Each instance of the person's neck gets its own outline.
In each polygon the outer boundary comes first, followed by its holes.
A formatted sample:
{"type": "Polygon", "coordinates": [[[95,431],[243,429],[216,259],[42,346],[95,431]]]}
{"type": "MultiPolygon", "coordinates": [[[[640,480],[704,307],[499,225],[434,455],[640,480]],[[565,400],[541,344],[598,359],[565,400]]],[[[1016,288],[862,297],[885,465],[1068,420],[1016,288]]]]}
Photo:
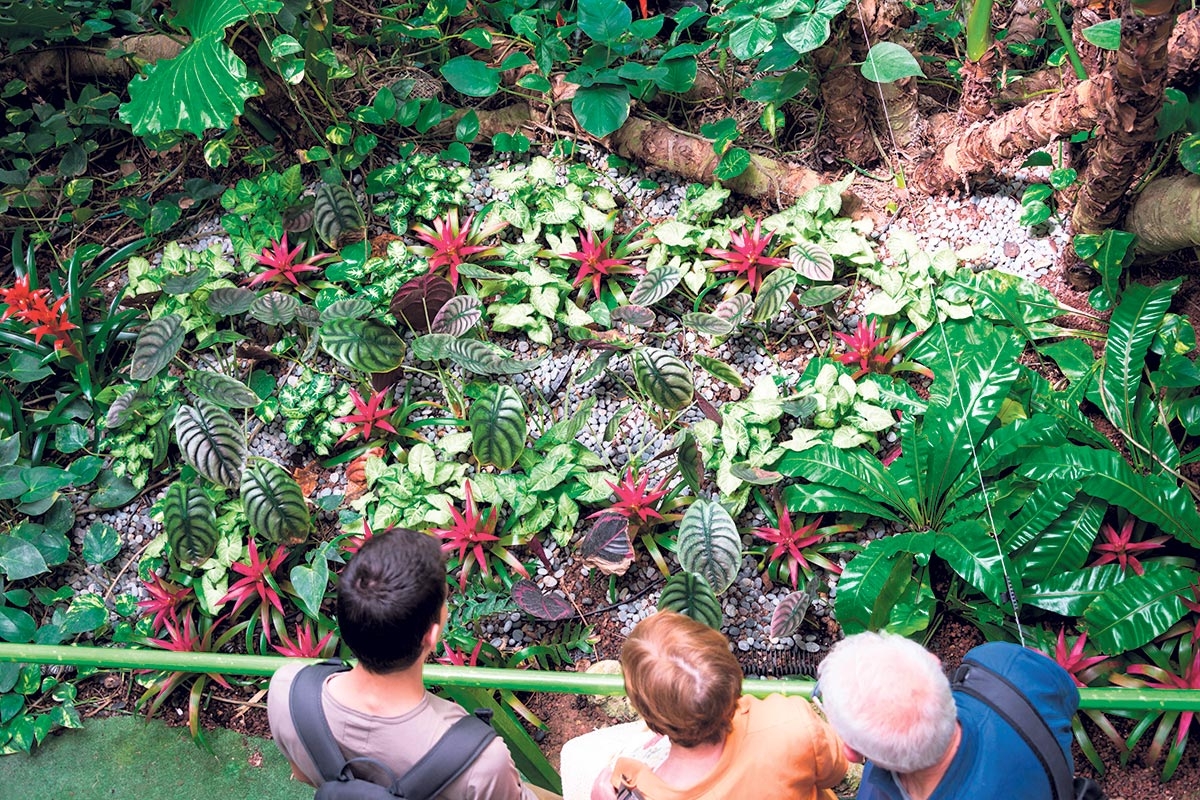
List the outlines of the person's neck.
{"type": "Polygon", "coordinates": [[[391,673],[375,673],[367,671],[361,664],[356,664],[351,670],[335,675],[328,685],[332,697],[343,705],[373,716],[398,716],[410,711],[420,703],[425,693],[423,681],[423,660],[419,660],[409,668],[391,673]]]}
{"type": "Polygon", "coordinates": [[[711,773],[720,760],[724,750],[725,742],[720,742],[687,747],[672,743],[668,758],[654,771],[662,780],[676,789],[685,790],[697,785],[711,773]]]}
{"type": "Polygon", "coordinates": [[[954,734],[946,751],[937,763],[924,769],[908,773],[897,773],[897,777],[901,785],[912,800],[927,800],[934,792],[951,764],[961,742],[962,733],[961,726],[956,724],[954,734]]]}

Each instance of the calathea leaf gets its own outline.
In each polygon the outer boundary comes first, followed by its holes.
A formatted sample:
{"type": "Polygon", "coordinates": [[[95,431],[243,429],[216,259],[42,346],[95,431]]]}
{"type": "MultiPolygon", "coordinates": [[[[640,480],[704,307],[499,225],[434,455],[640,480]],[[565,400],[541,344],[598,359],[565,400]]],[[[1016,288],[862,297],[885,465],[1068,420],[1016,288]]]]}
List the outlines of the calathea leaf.
{"type": "Polygon", "coordinates": [[[324,242],[334,248],[343,233],[360,229],[364,225],[361,211],[351,192],[343,185],[322,182],[317,188],[315,196],[313,227],[324,242]]]}
{"type": "Polygon", "coordinates": [[[651,270],[641,277],[630,294],[629,299],[631,304],[646,307],[651,306],[668,296],[678,285],[682,279],[682,273],[675,266],[665,265],[651,270]]]}
{"type": "Polygon", "coordinates": [[[695,494],[699,494],[702,488],[704,472],[704,461],[694,434],[690,429],[685,429],[676,436],[676,456],[681,478],[695,494]]]}
{"type": "Polygon", "coordinates": [[[635,556],[629,534],[629,520],[622,515],[614,512],[600,513],[588,530],[580,544],[580,555],[588,566],[597,568],[605,574],[616,575],[624,575],[633,561],[635,556]]]}
{"type": "Polygon", "coordinates": [[[210,311],[220,316],[231,316],[246,313],[257,298],[255,292],[239,287],[219,287],[211,292],[206,302],[210,311]]]}
{"type": "Polygon", "coordinates": [[[323,321],[339,318],[361,319],[368,316],[373,310],[373,306],[368,300],[357,297],[352,297],[333,302],[322,310],[320,317],[323,321]]]}
{"type": "Polygon", "coordinates": [[[404,352],[404,344],[398,335],[382,323],[369,319],[338,318],[325,321],[320,327],[320,343],[322,348],[337,361],[351,368],[373,373],[390,371],[400,365],[404,352]]]}
{"type": "Polygon", "coordinates": [[[479,374],[515,374],[532,369],[544,360],[546,356],[537,359],[523,360],[515,358],[513,354],[496,344],[472,339],[452,338],[444,344],[444,351],[447,356],[464,368],[479,374]]]}
{"type": "Polygon", "coordinates": [[[182,344],[185,335],[179,315],[169,314],[147,324],[139,333],[130,364],[130,376],[133,380],[144,381],[151,379],[165,368],[172,360],[182,344]]]}
{"type": "Polygon", "coordinates": [[[460,295],[452,298],[439,310],[430,327],[431,332],[448,334],[459,338],[478,324],[482,317],[481,304],[477,298],[467,295],[460,295]]]}
{"type": "Polygon", "coordinates": [[[634,351],[632,358],[634,376],[639,389],[652,401],[661,407],[672,410],[682,409],[692,402],[694,387],[691,371],[685,363],[667,351],[658,348],[646,347],[634,351]]]}
{"type": "Polygon", "coordinates": [[[756,296],[754,311],[752,319],[757,323],[767,323],[774,319],[794,293],[799,282],[798,278],[795,272],[789,269],[777,269],[770,272],[763,281],[756,296]]]}
{"type": "Polygon", "coordinates": [[[736,578],[741,562],[741,540],[734,522],[728,511],[718,502],[699,499],[690,504],[681,521],[677,541],[677,554],[680,564],[685,570],[705,577],[718,594],[723,593],[736,578]]]}
{"type": "Polygon", "coordinates": [[[186,461],[200,474],[216,483],[231,488],[236,488],[241,483],[241,473],[246,455],[246,442],[243,429],[226,410],[201,400],[195,407],[186,405],[180,407],[175,417],[175,432],[180,451],[186,461]]]}
{"type": "Polygon", "coordinates": [[[503,470],[511,468],[523,451],[527,434],[527,426],[525,405],[517,391],[509,386],[493,384],[486,388],[472,404],[469,413],[469,420],[472,436],[472,452],[481,463],[494,465],[503,470]]]}
{"type": "Polygon", "coordinates": [[[177,480],[168,489],[163,501],[163,523],[172,555],[181,563],[197,566],[205,562],[214,554],[219,537],[215,509],[210,499],[199,488],[177,480]]]}
{"type": "Polygon", "coordinates": [[[545,593],[531,580],[522,578],[513,585],[511,592],[514,601],[522,611],[537,619],[551,621],[562,621],[575,616],[576,611],[566,596],[559,592],[545,593]]]}
{"type": "Polygon", "coordinates": [[[619,306],[610,312],[610,318],[613,323],[623,323],[647,329],[654,325],[655,315],[652,309],[638,305],[631,304],[629,305],[619,306]]]}
{"type": "Polygon", "coordinates": [[[713,316],[726,320],[735,328],[748,321],[754,306],[754,301],[747,294],[739,293],[719,302],[713,311],[713,316]]]}
{"type": "Polygon", "coordinates": [[[274,326],[287,325],[295,319],[300,308],[300,302],[290,295],[279,292],[269,292],[255,300],[251,305],[248,312],[250,316],[264,324],[274,326]]]}
{"type": "Polygon", "coordinates": [[[662,591],[658,605],[658,610],[668,610],[683,614],[714,629],[719,630],[723,619],[722,607],[713,590],[703,576],[684,571],[669,578],[662,591]]]}
{"type": "Polygon", "coordinates": [[[252,408],[258,405],[260,401],[259,397],[243,383],[235,378],[223,374],[205,370],[198,370],[190,374],[186,382],[189,390],[205,401],[227,408],[252,408]]]}
{"type": "Polygon", "coordinates": [[[814,575],[809,580],[804,590],[790,593],[780,601],[772,614],[769,631],[772,638],[782,638],[791,636],[800,629],[816,593],[819,582],[814,575]]]}
{"type": "Polygon", "coordinates": [[[832,257],[824,248],[817,244],[805,241],[795,243],[789,251],[789,256],[794,268],[800,275],[813,281],[824,282],[832,280],[834,273],[834,265],[832,257]]]}
{"type": "Polygon", "coordinates": [[[264,458],[252,457],[247,467],[240,483],[240,492],[248,521],[253,529],[271,541],[289,543],[303,541],[308,535],[311,524],[309,513],[301,489],[295,480],[279,465],[264,458]]]}
{"type": "Polygon", "coordinates": [[[685,326],[706,336],[713,337],[727,336],[735,330],[734,325],[727,320],[712,314],[701,312],[688,312],[682,316],[681,321],[685,326]]]}

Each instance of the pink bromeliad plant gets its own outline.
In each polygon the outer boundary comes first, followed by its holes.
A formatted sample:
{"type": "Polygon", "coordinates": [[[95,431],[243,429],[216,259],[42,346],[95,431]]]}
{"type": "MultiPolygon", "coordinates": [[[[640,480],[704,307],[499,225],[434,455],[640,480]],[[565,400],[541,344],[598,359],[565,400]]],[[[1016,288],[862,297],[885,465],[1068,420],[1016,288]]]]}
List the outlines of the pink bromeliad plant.
{"type": "Polygon", "coordinates": [[[489,559],[494,557],[525,577],[529,577],[527,570],[516,557],[505,548],[496,532],[498,515],[496,507],[492,507],[485,518],[476,506],[471,485],[468,480],[464,485],[465,498],[464,507],[461,513],[452,503],[449,508],[453,523],[451,527],[443,529],[434,529],[430,531],[444,540],[442,547],[443,551],[454,552],[461,569],[459,583],[460,589],[464,588],[473,568],[477,566],[485,578],[490,576],[489,559]]]}
{"type": "Polygon", "coordinates": [[[845,347],[845,352],[835,357],[843,364],[858,368],[853,376],[855,380],[869,373],[885,374],[905,370],[918,373],[932,379],[934,374],[928,368],[908,360],[894,365],[895,357],[925,331],[915,331],[896,339],[890,339],[884,331],[878,329],[877,320],[860,319],[855,331],[849,334],[838,332],[833,333],[845,347]]]}
{"type": "Polygon", "coordinates": [[[216,602],[219,606],[234,600],[234,606],[227,616],[234,619],[241,609],[256,599],[258,615],[264,635],[270,640],[270,615],[273,608],[282,619],[285,615],[280,596],[280,590],[274,575],[287,556],[287,549],[279,546],[269,558],[261,557],[255,542],[252,538],[247,545],[247,561],[232,564],[231,570],[242,577],[232,584],[225,595],[216,602]]]}
{"type": "Polygon", "coordinates": [[[1133,516],[1128,516],[1118,532],[1109,522],[1102,525],[1100,534],[1104,541],[1094,545],[1092,549],[1102,555],[1089,566],[1096,566],[1116,562],[1123,573],[1130,569],[1137,575],[1143,575],[1145,569],[1135,554],[1162,548],[1171,537],[1165,535],[1153,537],[1140,541],[1133,541],[1134,528],[1137,521],[1133,516]]]}
{"type": "MultiPolygon", "coordinates": [[[[1065,629],[1060,627],[1052,654],[1044,639],[1040,648],[1049,655],[1067,672],[1078,687],[1084,687],[1106,678],[1116,665],[1116,660],[1104,655],[1089,655],[1087,644],[1088,636],[1085,631],[1071,643],[1066,636],[1065,629]]],[[[1119,733],[1107,716],[1097,709],[1081,709],[1080,713],[1088,717],[1121,754],[1123,758],[1127,756],[1124,737],[1119,733]]],[[[1076,716],[1072,721],[1073,733],[1080,750],[1099,773],[1104,773],[1104,766],[1087,730],[1076,716]]]]}
{"type": "Polygon", "coordinates": [[[259,265],[268,268],[249,279],[247,286],[252,288],[267,283],[288,284],[299,289],[301,283],[297,276],[321,269],[321,263],[335,257],[332,253],[318,253],[307,258],[299,258],[306,246],[303,242],[290,250],[286,231],[281,240],[264,249],[261,254],[255,257],[259,265]]]}
{"type": "Polygon", "coordinates": [[[335,418],[334,422],[346,424],[352,426],[337,440],[339,444],[361,433],[363,441],[370,441],[373,429],[394,433],[398,432],[389,420],[399,406],[381,408],[388,395],[388,390],[376,392],[368,400],[364,400],[357,390],[351,389],[349,393],[355,408],[355,413],[335,418]]]}
{"type": "Polygon", "coordinates": [[[830,559],[827,554],[859,549],[854,543],[826,541],[832,536],[855,530],[852,525],[834,525],[822,527],[822,516],[812,522],[796,527],[786,509],[778,508],[776,526],[761,526],[754,529],[754,534],[772,545],[768,558],[767,575],[781,581],[786,570],[787,579],[793,589],[798,588],[800,573],[804,575],[806,580],[814,574],[816,566],[836,574],[841,574],[842,568],[830,559]]]}
{"type": "Polygon", "coordinates": [[[489,216],[489,223],[479,230],[472,230],[473,214],[469,215],[460,225],[457,209],[452,209],[443,217],[434,218],[431,226],[417,224],[412,226],[413,234],[425,244],[409,248],[414,252],[427,258],[431,274],[445,268],[451,286],[458,287],[459,267],[464,264],[488,260],[499,255],[499,247],[481,243],[494,236],[508,225],[489,216]]]}
{"type": "Polygon", "coordinates": [[[706,248],[704,252],[718,259],[711,263],[713,272],[734,272],[738,279],[744,279],[751,291],[757,291],[766,273],[776,268],[790,266],[791,262],[786,258],[765,254],[779,249],[783,244],[774,245],[774,234],[769,232],[764,234],[761,225],[761,221],[755,221],[753,230],[744,224],[740,232],[731,232],[730,249],[706,248]]]}
{"type": "Polygon", "coordinates": [[[630,262],[629,253],[635,246],[629,243],[632,234],[624,239],[615,249],[612,244],[613,239],[611,235],[601,240],[594,231],[585,230],[580,238],[580,250],[562,253],[561,258],[578,262],[579,266],[573,285],[577,287],[590,282],[595,297],[599,299],[603,280],[619,274],[636,274],[642,271],[630,262]]]}

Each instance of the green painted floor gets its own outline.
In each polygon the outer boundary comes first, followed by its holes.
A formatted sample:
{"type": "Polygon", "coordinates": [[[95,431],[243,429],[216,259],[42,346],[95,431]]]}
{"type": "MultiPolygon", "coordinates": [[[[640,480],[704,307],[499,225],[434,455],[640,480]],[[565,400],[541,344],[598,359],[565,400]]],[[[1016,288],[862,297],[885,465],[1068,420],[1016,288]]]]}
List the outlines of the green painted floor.
{"type": "Polygon", "coordinates": [[[224,729],[205,733],[213,754],[192,743],[186,728],[170,728],[156,720],[148,722],[137,716],[86,720],[84,728],[53,736],[31,754],[0,756],[0,800],[259,800],[312,800],[313,788],[292,780],[286,761],[271,741],[247,737],[224,729]]]}

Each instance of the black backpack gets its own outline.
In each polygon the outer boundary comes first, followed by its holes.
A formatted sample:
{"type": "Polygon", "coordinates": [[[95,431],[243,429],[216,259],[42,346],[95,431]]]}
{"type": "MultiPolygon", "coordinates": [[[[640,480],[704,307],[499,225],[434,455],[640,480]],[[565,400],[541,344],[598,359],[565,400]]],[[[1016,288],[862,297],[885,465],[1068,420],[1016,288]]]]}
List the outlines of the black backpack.
{"type": "Polygon", "coordinates": [[[954,691],[961,691],[983,702],[999,714],[1024,740],[1036,756],[1049,777],[1054,800],[1106,800],[1103,790],[1092,779],[1072,775],[1068,762],[1056,738],[1042,717],[1020,690],[1000,674],[967,657],[956,672],[951,685],[954,691]]]}
{"type": "MultiPolygon", "coordinates": [[[[293,681],[289,696],[289,709],[300,740],[324,781],[317,789],[314,800],[432,800],[468,768],[496,736],[496,732],[484,719],[470,715],[458,720],[420,760],[403,776],[398,778],[390,768],[377,760],[365,757],[345,759],[331,731],[321,705],[322,688],[327,676],[350,669],[337,659],[303,667],[293,681]],[[369,765],[390,778],[389,786],[354,776],[355,765],[369,765]]],[[[480,710],[477,715],[490,717],[490,711],[480,710]]]]}

